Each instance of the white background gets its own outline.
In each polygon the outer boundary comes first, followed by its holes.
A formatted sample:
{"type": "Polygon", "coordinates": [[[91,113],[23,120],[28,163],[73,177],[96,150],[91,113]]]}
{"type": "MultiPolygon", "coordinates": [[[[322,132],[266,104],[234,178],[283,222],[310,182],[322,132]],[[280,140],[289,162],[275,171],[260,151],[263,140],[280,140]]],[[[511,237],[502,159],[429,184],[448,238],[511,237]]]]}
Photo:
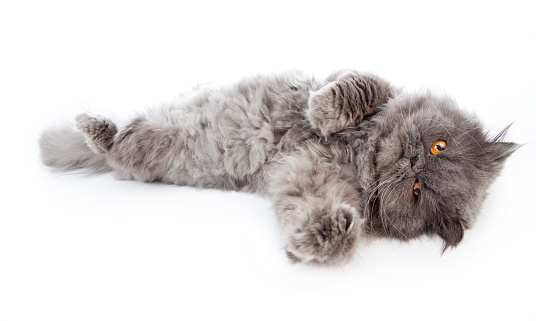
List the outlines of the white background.
{"type": "Polygon", "coordinates": [[[177,1],[173,3],[129,1],[7,1],[0,3],[0,138],[2,183],[0,225],[0,320],[337,320],[384,320],[535,320],[535,167],[536,23],[530,1],[441,2],[392,1],[342,2],[328,0],[320,2],[177,1]],[[456,250],[440,255],[441,241],[426,238],[402,244],[394,241],[379,241],[359,245],[355,262],[341,268],[314,268],[290,264],[284,256],[283,241],[268,200],[253,195],[114,180],[111,174],[88,176],[54,173],[40,163],[37,139],[42,128],[86,110],[120,115],[169,100],[182,91],[204,81],[231,83],[246,75],[298,69],[320,76],[342,67],[374,72],[409,90],[430,88],[453,95],[464,109],[476,112],[493,134],[514,121],[508,139],[527,144],[512,156],[491,190],[479,221],[456,250]]]}

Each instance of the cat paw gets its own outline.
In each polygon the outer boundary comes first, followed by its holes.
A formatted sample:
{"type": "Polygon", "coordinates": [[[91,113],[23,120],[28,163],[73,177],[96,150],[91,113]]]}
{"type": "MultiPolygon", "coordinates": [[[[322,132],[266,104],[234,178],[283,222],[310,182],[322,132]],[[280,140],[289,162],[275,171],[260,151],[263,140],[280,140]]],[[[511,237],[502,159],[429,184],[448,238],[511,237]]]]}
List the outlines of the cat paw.
{"type": "Polygon", "coordinates": [[[97,153],[105,153],[112,145],[114,136],[117,132],[117,127],[113,122],[103,117],[88,115],[90,114],[81,114],[76,117],[76,128],[86,137],[88,145],[91,149],[97,153]]]}
{"type": "Polygon", "coordinates": [[[327,136],[353,126],[362,120],[363,118],[376,112],[379,106],[388,100],[392,90],[390,84],[376,77],[357,74],[356,72],[348,72],[339,76],[336,80],[329,83],[316,92],[312,93],[309,98],[308,104],[309,108],[308,113],[308,117],[311,124],[314,128],[320,129],[322,135],[327,136]]]}
{"type": "Polygon", "coordinates": [[[321,216],[312,218],[305,222],[302,227],[296,230],[290,237],[286,250],[287,255],[290,260],[295,262],[325,265],[331,265],[343,263],[350,259],[359,237],[363,220],[359,218],[355,209],[349,206],[340,206],[340,207],[321,216]]]}
{"type": "Polygon", "coordinates": [[[309,108],[307,114],[309,121],[313,127],[320,130],[322,135],[328,136],[343,129],[348,126],[349,120],[345,113],[342,113],[342,106],[340,100],[337,99],[337,88],[335,83],[331,83],[322,88],[318,91],[311,94],[308,103],[309,108]]]}

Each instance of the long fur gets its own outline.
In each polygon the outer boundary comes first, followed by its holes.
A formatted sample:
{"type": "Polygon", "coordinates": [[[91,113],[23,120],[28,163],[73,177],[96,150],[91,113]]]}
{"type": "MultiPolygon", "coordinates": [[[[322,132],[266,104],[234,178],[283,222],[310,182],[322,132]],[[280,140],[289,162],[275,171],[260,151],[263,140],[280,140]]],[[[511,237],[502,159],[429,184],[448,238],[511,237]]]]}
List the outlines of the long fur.
{"type": "Polygon", "coordinates": [[[104,173],[112,170],[108,164],[105,155],[96,153],[90,149],[84,136],[76,128],[66,127],[55,127],[47,129],[42,132],[39,142],[42,160],[45,165],[56,168],[60,170],[78,170],[90,173],[104,173]]]}
{"type": "Polygon", "coordinates": [[[287,240],[286,253],[291,261],[315,264],[340,264],[348,261],[363,237],[377,236],[408,240],[424,235],[437,235],[445,241],[445,248],[456,246],[462,239],[465,229],[470,228],[476,219],[488,187],[499,173],[506,158],[517,148],[517,144],[502,142],[506,129],[493,138],[487,137],[478,119],[461,111],[453,100],[428,93],[409,94],[374,75],[342,70],[322,80],[298,72],[250,77],[228,87],[200,87],[174,103],[151,109],[139,115],[120,129],[108,118],[87,114],[76,116],[76,129],[64,128],[45,130],[40,140],[43,163],[62,170],[85,169],[94,172],[114,171],[118,178],[148,182],[159,181],[180,185],[252,192],[268,195],[273,201],[275,213],[287,240]],[[438,140],[444,144],[439,153],[430,153],[438,140]]]}

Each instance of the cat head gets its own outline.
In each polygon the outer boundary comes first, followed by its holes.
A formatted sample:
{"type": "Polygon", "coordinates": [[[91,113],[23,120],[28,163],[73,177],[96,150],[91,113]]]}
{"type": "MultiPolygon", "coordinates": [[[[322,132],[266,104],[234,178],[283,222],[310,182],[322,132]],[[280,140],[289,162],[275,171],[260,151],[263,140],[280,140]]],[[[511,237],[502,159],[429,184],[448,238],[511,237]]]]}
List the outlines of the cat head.
{"type": "Polygon", "coordinates": [[[479,121],[475,117],[462,112],[453,100],[426,93],[417,95],[401,95],[391,100],[381,111],[377,118],[381,131],[376,147],[376,167],[379,178],[376,193],[370,200],[369,206],[374,208],[374,214],[371,220],[371,225],[375,233],[403,239],[409,239],[424,235],[439,235],[445,242],[444,249],[455,246],[462,240],[465,229],[470,228],[477,216],[489,186],[498,175],[506,159],[518,148],[517,144],[502,141],[506,128],[493,138],[488,137],[479,121]]]}

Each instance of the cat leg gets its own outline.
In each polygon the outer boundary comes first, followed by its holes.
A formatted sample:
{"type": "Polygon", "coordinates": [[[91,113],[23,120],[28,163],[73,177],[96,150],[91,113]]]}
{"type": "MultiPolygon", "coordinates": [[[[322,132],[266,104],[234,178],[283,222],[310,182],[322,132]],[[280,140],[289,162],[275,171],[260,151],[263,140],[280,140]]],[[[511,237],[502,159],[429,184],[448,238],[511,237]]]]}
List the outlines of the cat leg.
{"type": "Polygon", "coordinates": [[[350,166],[337,164],[337,160],[324,157],[329,154],[329,150],[325,150],[318,154],[309,150],[298,152],[285,158],[280,165],[274,171],[270,182],[269,191],[274,202],[274,206],[277,217],[287,239],[286,251],[287,255],[292,261],[312,264],[331,265],[343,263],[351,259],[355,247],[358,243],[362,233],[364,220],[361,216],[358,206],[359,194],[352,183],[356,174],[350,166]]]}
{"type": "Polygon", "coordinates": [[[378,108],[399,92],[398,90],[384,80],[373,75],[367,75],[358,73],[354,71],[346,71],[337,76],[336,74],[327,79],[334,79],[319,90],[310,95],[308,103],[309,106],[308,115],[309,120],[313,127],[320,129],[323,135],[328,136],[333,133],[343,130],[356,124],[365,117],[377,112],[378,108]]]}

